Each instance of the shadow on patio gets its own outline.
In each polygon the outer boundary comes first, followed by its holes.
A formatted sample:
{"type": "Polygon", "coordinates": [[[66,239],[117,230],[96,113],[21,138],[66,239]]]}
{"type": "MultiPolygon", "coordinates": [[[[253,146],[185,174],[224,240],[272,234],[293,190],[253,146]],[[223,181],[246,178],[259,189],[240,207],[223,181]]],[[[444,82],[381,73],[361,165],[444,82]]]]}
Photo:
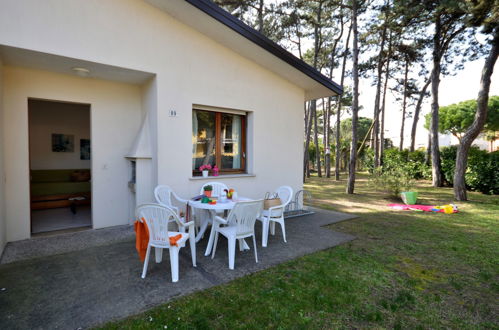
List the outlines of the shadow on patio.
{"type": "Polygon", "coordinates": [[[348,214],[316,209],[315,215],[286,219],[287,244],[283,242],[280,229],[276,227],[276,236],[270,236],[268,248],[261,248],[261,225],[257,223],[257,237],[259,264],[255,263],[253,251],[236,252],[235,270],[228,270],[227,241],[220,237],[217,254],[214,260],[203,255],[207,242],[207,235],[197,246],[197,268],[192,267],[189,246],[181,250],[179,283],[171,283],[169,256],[165,252],[162,263],[156,264],[152,254],[146,279],[140,279],[142,265],[135,250],[134,236],[131,227],[89,231],[31,240],[10,244],[5,251],[0,269],[0,328],[85,328],[138,313],[176,297],[224,283],[298,257],[341,244],[354,239],[351,235],[331,231],[323,226],[356,217],[348,214]],[[58,251],[49,245],[60,246],[58,251]],[[104,244],[107,237],[112,243],[104,244]]]}

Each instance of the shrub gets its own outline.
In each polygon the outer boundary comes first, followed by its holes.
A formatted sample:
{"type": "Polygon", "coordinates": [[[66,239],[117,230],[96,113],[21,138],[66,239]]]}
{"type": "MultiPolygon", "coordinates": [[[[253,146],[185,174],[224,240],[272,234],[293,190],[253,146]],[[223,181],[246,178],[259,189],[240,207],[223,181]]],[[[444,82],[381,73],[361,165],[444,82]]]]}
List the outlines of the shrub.
{"type": "Polygon", "coordinates": [[[363,170],[367,170],[370,173],[372,173],[374,169],[374,152],[375,151],[370,148],[364,148],[360,154],[359,157],[359,169],[363,170]]]}
{"type": "Polygon", "coordinates": [[[420,150],[412,152],[405,150],[400,151],[397,149],[393,148],[385,150],[383,158],[383,168],[388,171],[394,169],[398,169],[403,168],[407,175],[414,179],[426,179],[431,178],[431,167],[425,163],[425,152],[420,150]]]}
{"type": "MultiPolygon", "coordinates": [[[[481,192],[485,194],[499,194],[499,152],[489,153],[474,146],[470,148],[468,158],[467,169],[465,175],[466,186],[469,190],[481,192]]],[[[448,183],[452,185],[455,168],[455,164],[457,152],[457,146],[450,146],[441,148],[442,171],[445,179],[448,183]]]]}
{"type": "Polygon", "coordinates": [[[414,185],[414,180],[408,172],[407,170],[401,167],[397,168],[385,169],[381,167],[377,169],[375,169],[369,180],[370,184],[377,190],[381,190],[389,193],[395,197],[399,197],[400,193],[404,191],[409,191],[414,185]]]}
{"type": "Polygon", "coordinates": [[[455,168],[455,164],[457,152],[457,146],[451,146],[449,147],[444,147],[440,148],[440,153],[442,173],[445,181],[451,185],[452,185],[455,168]]]}

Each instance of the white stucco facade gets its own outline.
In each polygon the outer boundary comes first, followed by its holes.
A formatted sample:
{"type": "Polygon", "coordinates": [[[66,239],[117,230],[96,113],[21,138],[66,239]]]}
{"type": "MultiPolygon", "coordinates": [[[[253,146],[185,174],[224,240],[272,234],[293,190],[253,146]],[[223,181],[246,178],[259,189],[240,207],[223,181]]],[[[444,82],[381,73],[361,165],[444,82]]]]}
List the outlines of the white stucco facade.
{"type": "Polygon", "coordinates": [[[3,63],[0,57],[0,255],[2,254],[6,241],[7,237],[6,230],[6,224],[5,195],[5,182],[4,155],[4,145],[3,141],[4,137],[3,133],[4,129],[3,120],[3,85],[4,87],[3,78],[3,63]]]}
{"type": "Polygon", "coordinates": [[[94,0],[78,1],[56,0],[0,0],[0,65],[0,134],[0,171],[8,179],[0,181],[0,250],[5,242],[30,238],[28,114],[27,98],[36,98],[89,104],[91,109],[92,173],[92,203],[93,229],[131,223],[129,180],[130,176],[129,162],[126,158],[145,120],[148,132],[151,154],[149,166],[150,198],[155,184],[168,184],[181,196],[188,197],[198,193],[203,180],[192,178],[192,104],[240,110],[248,112],[247,167],[249,175],[229,178],[222,176],[215,178],[240,191],[240,195],[257,198],[281,185],[291,185],[295,191],[302,188],[303,126],[303,108],[305,89],[199,32],[146,2],[139,0],[94,0]],[[71,74],[71,68],[83,62],[92,67],[90,77],[84,78],[71,74]],[[169,117],[168,112],[173,109],[178,117],[169,117]]]}

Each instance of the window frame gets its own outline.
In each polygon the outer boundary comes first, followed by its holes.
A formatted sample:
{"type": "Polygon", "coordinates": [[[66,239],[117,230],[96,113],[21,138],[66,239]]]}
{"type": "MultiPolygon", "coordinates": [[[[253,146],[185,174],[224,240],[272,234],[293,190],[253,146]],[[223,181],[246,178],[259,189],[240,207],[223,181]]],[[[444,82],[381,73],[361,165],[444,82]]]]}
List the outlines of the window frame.
{"type": "MultiPolygon", "coordinates": [[[[247,160],[247,149],[246,145],[247,129],[247,113],[237,113],[231,112],[217,111],[202,109],[195,107],[191,110],[196,111],[211,112],[215,113],[215,164],[219,169],[219,175],[242,174],[247,174],[247,160]],[[222,163],[222,114],[235,115],[240,116],[241,120],[241,167],[237,169],[224,169],[221,167],[222,163]]],[[[197,177],[202,176],[202,172],[197,169],[192,169],[192,177],[197,177]]]]}

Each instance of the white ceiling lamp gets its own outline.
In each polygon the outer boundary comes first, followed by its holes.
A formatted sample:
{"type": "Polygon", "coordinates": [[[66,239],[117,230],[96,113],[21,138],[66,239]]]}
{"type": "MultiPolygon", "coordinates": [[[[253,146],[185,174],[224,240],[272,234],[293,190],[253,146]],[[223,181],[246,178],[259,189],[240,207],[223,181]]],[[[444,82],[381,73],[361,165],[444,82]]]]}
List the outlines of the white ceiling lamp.
{"type": "Polygon", "coordinates": [[[87,77],[89,75],[90,71],[88,69],[80,67],[73,67],[72,69],[75,74],[81,77],[87,77]]]}

